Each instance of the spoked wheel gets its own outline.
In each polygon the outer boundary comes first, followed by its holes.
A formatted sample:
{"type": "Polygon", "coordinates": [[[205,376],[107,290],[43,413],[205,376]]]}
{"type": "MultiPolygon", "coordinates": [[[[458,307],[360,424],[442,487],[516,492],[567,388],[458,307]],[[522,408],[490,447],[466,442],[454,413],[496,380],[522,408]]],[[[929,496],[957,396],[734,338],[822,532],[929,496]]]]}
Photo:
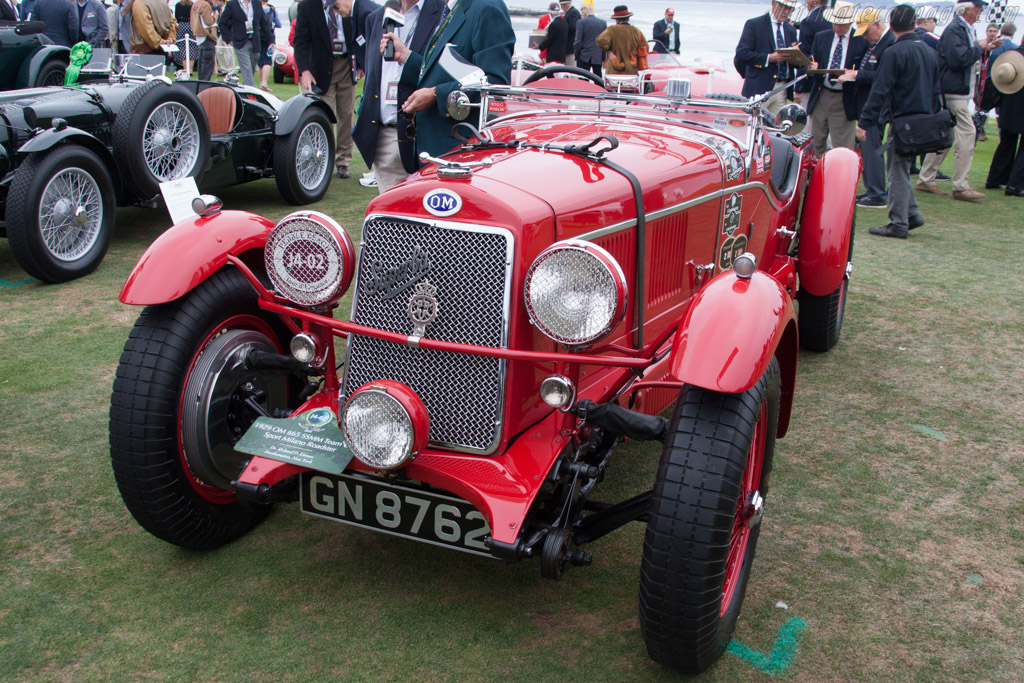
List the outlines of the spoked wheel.
{"type": "Polygon", "coordinates": [[[852,259],[854,228],[851,224],[850,243],[846,274],[837,289],[829,294],[822,296],[812,295],[802,289],[798,290],[796,298],[799,305],[798,318],[798,328],[801,347],[809,351],[822,352],[831,350],[838,342],[841,333],[850,278],[852,271],[852,259]]]}
{"type": "Polygon", "coordinates": [[[159,195],[161,182],[192,176],[198,178],[208,161],[210,132],[207,119],[198,98],[184,87],[168,84],[160,80],[155,80],[139,87],[127,97],[114,123],[113,132],[115,154],[129,189],[142,199],[159,195]]]}
{"type": "Polygon", "coordinates": [[[231,269],[218,272],[182,299],[163,305],[146,307],[133,328],[118,366],[111,402],[110,425],[111,458],[117,484],[128,510],[145,529],[167,542],[192,549],[213,549],[252,529],[269,511],[269,506],[238,501],[230,483],[240,475],[246,458],[232,447],[259,415],[270,415],[296,407],[293,394],[284,376],[246,366],[246,355],[250,349],[281,353],[288,335],[278,320],[258,310],[255,292],[238,270],[231,269]]]}
{"type": "Polygon", "coordinates": [[[60,145],[46,153],[32,154],[16,170],[8,196],[7,216],[8,235],[13,253],[27,273],[46,282],[62,282],[86,275],[96,269],[107,251],[114,223],[115,205],[113,182],[105,165],[94,152],[78,145],[60,145]]]}
{"type": "Polygon", "coordinates": [[[773,359],[760,381],[744,394],[727,394],[691,387],[683,389],[671,421],[649,508],[640,579],[640,627],[650,658],[664,665],[689,673],[705,670],[720,657],[731,639],[741,608],[756,548],[772,459],[779,411],[780,377],[777,361],[773,359]]]}
{"type": "Polygon", "coordinates": [[[67,66],[66,62],[59,59],[50,59],[41,67],[36,79],[35,87],[64,86],[65,74],[67,66]]]}
{"type": "Polygon", "coordinates": [[[326,192],[330,182],[334,161],[334,137],[330,120],[324,112],[315,107],[309,107],[303,113],[298,125],[289,135],[277,137],[274,148],[274,171],[278,189],[287,202],[297,205],[309,204],[320,200],[326,192]]]}

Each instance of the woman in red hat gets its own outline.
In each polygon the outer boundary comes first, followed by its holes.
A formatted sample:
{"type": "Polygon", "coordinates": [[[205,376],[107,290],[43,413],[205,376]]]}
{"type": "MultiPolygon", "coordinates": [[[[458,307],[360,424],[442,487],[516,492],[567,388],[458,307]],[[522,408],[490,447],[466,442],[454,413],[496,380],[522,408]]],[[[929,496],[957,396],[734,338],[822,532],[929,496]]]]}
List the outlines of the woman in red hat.
{"type": "Polygon", "coordinates": [[[608,28],[596,38],[597,45],[608,52],[605,64],[605,73],[631,75],[647,69],[647,42],[641,31],[628,23],[632,14],[624,4],[614,7],[612,17],[616,23],[608,28]]]}

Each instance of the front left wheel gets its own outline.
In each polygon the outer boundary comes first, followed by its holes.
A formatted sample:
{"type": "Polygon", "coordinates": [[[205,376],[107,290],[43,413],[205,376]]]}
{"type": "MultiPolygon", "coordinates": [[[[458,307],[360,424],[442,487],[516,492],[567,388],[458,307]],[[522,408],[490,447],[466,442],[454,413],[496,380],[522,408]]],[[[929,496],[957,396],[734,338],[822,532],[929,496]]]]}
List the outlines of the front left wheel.
{"type": "Polygon", "coordinates": [[[113,181],[105,165],[95,153],[81,145],[67,144],[58,146],[44,153],[31,154],[16,170],[9,191],[6,217],[8,238],[15,257],[28,274],[45,282],[59,283],[87,275],[96,269],[107,251],[112,233],[116,208],[113,181]]]}
{"type": "Polygon", "coordinates": [[[296,403],[285,376],[249,367],[246,356],[251,348],[279,354],[287,345],[287,331],[277,319],[257,308],[255,291],[235,268],[219,271],[180,300],[144,309],[130,334],[117,370],[110,408],[110,442],[112,465],[119,491],[129,511],[146,530],[169,543],[192,549],[214,549],[247,532],[266,516],[270,507],[238,500],[231,486],[248,458],[232,447],[259,416],[290,411],[296,403]]]}
{"type": "Polygon", "coordinates": [[[650,503],[642,560],[639,597],[641,632],[652,660],[687,673],[704,671],[722,655],[731,638],[741,608],[754,557],[772,461],[780,400],[780,371],[774,358],[757,384],[743,394],[727,394],[689,386],[683,389],[671,420],[650,503]]]}
{"type": "Polygon", "coordinates": [[[295,129],[288,135],[278,136],[274,144],[273,167],[278,189],[286,201],[296,206],[317,202],[325,195],[330,182],[334,161],[335,140],[330,120],[321,109],[310,106],[303,112],[295,129]]]}

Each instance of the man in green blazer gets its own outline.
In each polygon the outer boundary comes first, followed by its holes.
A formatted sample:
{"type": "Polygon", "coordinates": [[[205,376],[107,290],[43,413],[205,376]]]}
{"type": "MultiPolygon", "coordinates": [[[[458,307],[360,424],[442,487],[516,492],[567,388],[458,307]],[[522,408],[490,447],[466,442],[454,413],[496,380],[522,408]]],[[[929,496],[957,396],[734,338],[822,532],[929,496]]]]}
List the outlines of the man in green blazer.
{"type": "Polygon", "coordinates": [[[395,58],[404,65],[399,82],[417,88],[403,104],[403,111],[410,115],[415,114],[415,153],[428,152],[432,157],[444,153],[459,144],[450,131],[456,123],[447,113],[447,97],[460,86],[437,61],[448,43],[464,58],[484,71],[490,84],[510,84],[512,57],[515,37],[506,4],[500,0],[449,0],[441,15],[437,28],[421,54],[412,51],[393,33],[383,34],[381,48],[389,39],[394,41],[395,58]]]}

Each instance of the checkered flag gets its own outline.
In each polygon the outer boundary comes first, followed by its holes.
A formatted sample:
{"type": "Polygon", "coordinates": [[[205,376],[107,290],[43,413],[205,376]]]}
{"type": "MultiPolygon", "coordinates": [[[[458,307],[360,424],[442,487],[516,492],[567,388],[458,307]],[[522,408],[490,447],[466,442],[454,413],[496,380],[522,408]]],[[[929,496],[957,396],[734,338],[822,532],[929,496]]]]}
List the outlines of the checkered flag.
{"type": "Polygon", "coordinates": [[[994,23],[1001,26],[1005,23],[1014,19],[1017,13],[1017,7],[1008,7],[1009,0],[992,0],[988,9],[989,23],[994,23]]]}

